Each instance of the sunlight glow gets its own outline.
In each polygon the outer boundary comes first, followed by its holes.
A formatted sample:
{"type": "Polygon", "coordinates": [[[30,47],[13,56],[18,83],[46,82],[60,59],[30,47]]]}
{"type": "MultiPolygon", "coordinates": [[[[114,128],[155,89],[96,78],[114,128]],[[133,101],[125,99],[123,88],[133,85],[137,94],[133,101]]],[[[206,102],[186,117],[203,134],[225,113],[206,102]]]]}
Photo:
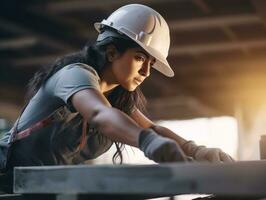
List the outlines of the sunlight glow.
{"type": "Polygon", "coordinates": [[[235,158],[237,156],[238,136],[237,124],[236,120],[232,117],[216,117],[214,118],[202,118],[190,120],[184,120],[178,121],[174,120],[170,121],[161,121],[157,123],[161,125],[167,127],[182,137],[188,140],[192,140],[196,142],[196,143],[200,145],[204,145],[208,147],[216,147],[221,149],[235,158]]]}
{"type": "MultiPolygon", "coordinates": [[[[182,137],[188,140],[193,140],[199,145],[204,145],[208,147],[214,147],[221,148],[225,152],[229,154],[234,158],[238,157],[237,156],[238,136],[237,124],[236,120],[232,117],[217,117],[213,118],[201,118],[189,120],[180,120],[162,121],[158,121],[157,124],[166,127],[170,129],[182,137]]],[[[147,159],[141,151],[136,148],[132,147],[126,145],[126,148],[123,153],[124,159],[124,163],[131,164],[151,164],[155,162],[147,159]]],[[[111,149],[106,153],[93,161],[94,164],[103,164],[112,163],[112,157],[116,150],[114,144],[111,149]]]]}

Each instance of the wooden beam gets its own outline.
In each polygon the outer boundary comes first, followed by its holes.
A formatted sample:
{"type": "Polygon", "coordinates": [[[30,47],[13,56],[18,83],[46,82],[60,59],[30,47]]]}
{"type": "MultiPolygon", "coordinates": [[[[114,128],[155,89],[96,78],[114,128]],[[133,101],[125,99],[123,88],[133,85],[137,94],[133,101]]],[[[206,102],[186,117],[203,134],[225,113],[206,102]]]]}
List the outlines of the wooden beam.
{"type": "Polygon", "coordinates": [[[28,36],[26,37],[20,37],[9,39],[0,40],[0,50],[20,49],[31,47],[37,44],[38,44],[39,41],[38,38],[28,36]]]}
{"type": "Polygon", "coordinates": [[[204,3],[204,0],[192,0],[193,3],[199,8],[200,8],[201,11],[205,14],[209,14],[212,10],[205,1],[204,3]]]}
{"type": "Polygon", "coordinates": [[[232,51],[226,52],[220,52],[209,54],[202,54],[198,56],[186,55],[187,56],[182,55],[178,56],[170,55],[168,57],[169,62],[173,65],[178,64],[179,66],[178,68],[184,67],[185,68],[192,68],[194,67],[199,69],[208,68],[210,64],[212,70],[217,68],[219,71],[224,68],[233,69],[237,67],[237,66],[246,67],[252,67],[257,66],[255,67],[261,66],[261,68],[265,68],[266,59],[265,55],[266,51],[266,48],[265,48],[248,55],[244,55],[238,52],[230,52],[232,51]]]}
{"type": "Polygon", "coordinates": [[[257,0],[251,0],[251,1],[255,8],[259,17],[260,15],[264,21],[265,24],[266,22],[266,16],[265,11],[266,7],[266,3],[265,1],[257,0]]]}
{"type": "Polygon", "coordinates": [[[236,25],[247,24],[258,23],[262,25],[263,21],[259,16],[252,14],[242,14],[240,15],[230,15],[218,16],[206,17],[196,18],[181,20],[169,21],[169,26],[171,30],[176,31],[188,31],[200,29],[205,29],[214,28],[214,27],[218,28],[222,26],[231,26],[236,25]]]}
{"type": "Polygon", "coordinates": [[[18,24],[17,23],[6,19],[0,18],[0,29],[5,30],[3,31],[14,33],[22,36],[26,36],[28,37],[29,35],[37,39],[44,44],[56,49],[62,50],[65,52],[73,50],[73,46],[72,48],[70,45],[60,42],[57,40],[50,37],[45,34],[38,32],[34,30],[31,30],[28,28],[18,24]]]}
{"type": "MultiPolygon", "coordinates": [[[[191,81],[186,81],[186,79],[181,80],[178,84],[179,86],[187,91],[201,92],[201,93],[206,95],[209,93],[210,99],[214,91],[225,91],[223,92],[234,90],[232,91],[239,90],[243,92],[246,91],[258,91],[262,92],[265,88],[264,86],[266,83],[265,77],[264,75],[264,80],[260,77],[255,77],[249,78],[248,76],[246,81],[245,77],[241,78],[241,79],[237,77],[235,79],[233,78],[221,77],[205,78],[207,79],[202,78],[202,79],[198,78],[197,80],[191,81]]],[[[192,77],[191,79],[196,79],[196,77],[192,77]]],[[[259,95],[259,92],[256,94],[259,95]]],[[[178,91],[177,89],[176,92],[178,91]]]]}
{"type": "Polygon", "coordinates": [[[0,29],[5,31],[13,33],[25,35],[23,34],[28,34],[31,32],[28,30],[24,27],[22,27],[11,22],[5,19],[1,18],[0,19],[0,29]]]}
{"type": "Polygon", "coordinates": [[[41,67],[41,66],[50,64],[54,62],[55,62],[56,59],[66,55],[68,54],[60,54],[54,55],[56,54],[52,54],[50,55],[36,56],[32,56],[25,58],[19,58],[11,60],[8,61],[9,64],[13,66],[21,68],[25,67],[29,67],[36,66],[41,67]]]}
{"type": "Polygon", "coordinates": [[[171,48],[169,54],[171,55],[169,56],[186,55],[191,55],[208,53],[217,52],[223,52],[227,51],[238,50],[242,51],[243,48],[247,49],[252,48],[265,48],[266,46],[266,40],[262,39],[260,40],[238,41],[234,42],[223,42],[204,44],[186,45],[178,46],[178,45],[171,48]]]}
{"type": "Polygon", "coordinates": [[[198,99],[203,103],[208,106],[214,104],[219,105],[220,109],[228,108],[232,109],[237,104],[241,103],[254,106],[259,105],[266,104],[266,99],[265,88],[243,88],[231,90],[219,89],[211,89],[187,88],[186,90],[186,94],[198,99]]]}
{"type": "Polygon", "coordinates": [[[245,161],[245,162],[209,164],[210,163],[180,163],[153,165],[122,165],[80,166],[57,166],[35,167],[16,167],[14,171],[14,193],[31,194],[84,194],[91,195],[95,194],[108,195],[142,195],[152,197],[158,197],[182,194],[213,194],[220,195],[249,197],[266,196],[266,192],[265,188],[266,182],[266,175],[265,171],[266,165],[266,161],[245,161]]]}
{"type": "MultiPolygon", "coordinates": [[[[77,1],[52,2],[48,3],[45,7],[45,9],[49,12],[59,14],[57,13],[62,13],[80,11],[84,11],[82,10],[88,11],[88,9],[107,9],[111,7],[115,7],[125,5],[131,3],[132,3],[132,1],[128,0],[111,0],[113,1],[105,0],[100,0],[102,1],[94,0],[89,0],[91,1],[83,0],[75,0],[77,1]]],[[[176,2],[177,0],[136,0],[134,3],[151,4],[160,4],[170,2],[176,2]]],[[[187,1],[185,0],[179,0],[177,1],[187,1]]]]}
{"type": "Polygon", "coordinates": [[[154,119],[189,118],[187,117],[211,116],[220,115],[221,110],[223,114],[229,115],[234,114],[227,111],[229,110],[233,111],[234,105],[241,102],[247,105],[257,105],[266,104],[266,97],[265,88],[262,86],[266,84],[266,81],[255,84],[255,83],[251,86],[242,84],[238,82],[238,80],[233,81],[233,79],[230,83],[224,82],[214,82],[205,80],[192,83],[184,81],[174,84],[169,84],[175,92],[172,92],[172,94],[165,94],[159,91],[155,87],[152,95],[146,91],[150,89],[149,87],[147,90],[143,88],[144,93],[148,99],[148,109],[152,118],[154,119]],[[188,96],[192,98],[191,101],[185,98],[181,98],[174,100],[177,95],[182,96],[188,96]],[[153,99],[157,100],[160,96],[161,101],[157,101],[157,104],[153,104],[153,99]],[[167,101],[167,99],[173,99],[172,101],[167,101]]]}

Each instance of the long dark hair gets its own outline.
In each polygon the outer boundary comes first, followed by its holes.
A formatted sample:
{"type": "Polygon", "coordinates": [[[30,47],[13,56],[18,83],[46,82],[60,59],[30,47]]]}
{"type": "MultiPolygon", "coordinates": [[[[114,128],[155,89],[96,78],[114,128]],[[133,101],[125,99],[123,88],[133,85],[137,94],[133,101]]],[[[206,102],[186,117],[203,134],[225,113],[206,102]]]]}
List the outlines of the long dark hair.
{"type": "MultiPolygon", "coordinates": [[[[127,49],[131,48],[138,47],[137,43],[129,39],[117,38],[113,37],[109,37],[104,40],[91,45],[88,42],[82,50],[65,56],[55,61],[50,67],[40,71],[36,73],[28,85],[28,91],[25,98],[29,101],[36,93],[39,89],[51,76],[64,67],[69,64],[78,62],[87,64],[91,66],[100,74],[107,65],[108,61],[106,54],[106,47],[111,44],[115,46],[119,53],[123,54],[127,49]]],[[[118,86],[109,94],[107,98],[111,105],[116,108],[128,114],[132,112],[135,107],[143,112],[147,112],[145,111],[146,99],[138,86],[134,91],[127,91],[122,86],[118,86]]],[[[113,156],[112,160],[115,165],[118,158],[120,165],[123,161],[122,151],[124,148],[124,144],[116,142],[115,141],[115,145],[117,150],[113,156]]],[[[61,157],[61,155],[57,155],[56,157],[61,157]]],[[[77,124],[72,124],[73,127],[77,124]]]]}

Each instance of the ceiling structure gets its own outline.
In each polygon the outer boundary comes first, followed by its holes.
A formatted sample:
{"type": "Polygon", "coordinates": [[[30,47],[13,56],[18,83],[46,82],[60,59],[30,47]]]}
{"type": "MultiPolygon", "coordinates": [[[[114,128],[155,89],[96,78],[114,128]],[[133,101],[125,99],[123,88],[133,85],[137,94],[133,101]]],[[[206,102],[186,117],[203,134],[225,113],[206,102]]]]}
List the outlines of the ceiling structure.
{"type": "Polygon", "coordinates": [[[36,71],[51,64],[54,60],[65,54],[80,50],[88,42],[93,43],[97,35],[92,24],[103,19],[120,6],[130,3],[143,3],[155,9],[164,16],[169,25],[171,33],[171,46],[169,54],[169,61],[175,73],[175,78],[168,78],[155,71],[143,85],[142,88],[148,100],[150,114],[154,119],[165,118],[190,118],[203,116],[234,115],[236,108],[240,106],[253,109],[266,102],[265,88],[266,84],[266,34],[265,15],[266,5],[265,1],[255,0],[146,0],[129,1],[125,0],[103,0],[99,1],[93,0],[29,0],[25,1],[13,0],[1,1],[0,12],[0,105],[7,103],[16,106],[22,106],[26,84],[36,71]]]}

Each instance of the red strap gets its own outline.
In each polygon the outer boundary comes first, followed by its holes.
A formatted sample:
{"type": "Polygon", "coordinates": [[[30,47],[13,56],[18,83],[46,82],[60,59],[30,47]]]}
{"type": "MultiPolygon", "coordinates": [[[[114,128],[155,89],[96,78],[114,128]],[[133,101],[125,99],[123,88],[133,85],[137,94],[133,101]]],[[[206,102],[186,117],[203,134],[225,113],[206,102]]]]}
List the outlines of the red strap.
{"type": "MultiPolygon", "coordinates": [[[[52,116],[51,116],[40,121],[36,123],[30,127],[14,135],[14,139],[11,141],[14,142],[18,140],[22,139],[28,136],[34,131],[44,127],[52,123],[55,119],[52,114],[52,116]]],[[[87,125],[87,120],[83,119],[83,124],[81,140],[79,147],[79,151],[80,150],[84,147],[86,143],[87,125]]]]}
{"type": "Polygon", "coordinates": [[[83,149],[86,143],[86,139],[87,129],[87,120],[83,119],[83,123],[82,132],[81,141],[79,146],[79,150],[83,149]]]}
{"type": "Polygon", "coordinates": [[[52,123],[54,118],[51,116],[47,118],[40,121],[28,128],[16,134],[15,134],[13,142],[17,140],[23,139],[24,138],[30,135],[33,131],[44,127],[52,123]]]}

